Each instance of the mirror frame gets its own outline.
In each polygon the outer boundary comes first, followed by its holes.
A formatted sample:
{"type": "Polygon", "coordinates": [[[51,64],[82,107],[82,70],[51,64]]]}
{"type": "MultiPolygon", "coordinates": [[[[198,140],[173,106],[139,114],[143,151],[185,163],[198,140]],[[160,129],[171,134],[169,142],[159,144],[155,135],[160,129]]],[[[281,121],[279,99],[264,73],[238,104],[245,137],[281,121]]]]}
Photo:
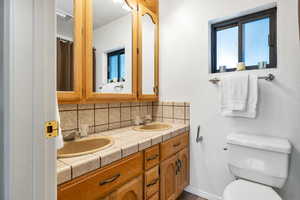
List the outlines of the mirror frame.
{"type": "Polygon", "coordinates": [[[159,20],[157,14],[156,14],[141,4],[139,4],[139,16],[138,20],[139,24],[139,55],[138,59],[139,63],[139,75],[138,82],[139,80],[138,96],[139,100],[146,101],[158,101],[159,91],[159,20]],[[142,25],[141,21],[143,16],[145,15],[148,14],[151,18],[156,27],[155,34],[155,63],[154,78],[155,78],[154,82],[155,84],[153,88],[154,90],[154,94],[143,94],[142,88],[143,80],[142,75],[143,65],[142,60],[143,62],[142,51],[142,46],[143,48],[142,39],[142,25]]]}
{"type": "Polygon", "coordinates": [[[82,33],[83,25],[83,5],[82,0],[73,0],[73,4],[74,6],[73,10],[74,24],[74,28],[73,32],[74,36],[74,50],[73,48],[74,54],[73,58],[74,60],[74,91],[57,91],[57,96],[59,105],[60,104],[77,102],[82,99],[82,67],[83,61],[82,59],[83,53],[82,49],[83,45],[83,37],[82,33]]]}
{"type": "Polygon", "coordinates": [[[97,93],[93,91],[93,75],[93,68],[92,64],[93,60],[92,57],[93,35],[93,15],[92,0],[86,0],[85,9],[85,17],[86,15],[85,24],[85,50],[85,74],[83,77],[85,78],[84,82],[85,86],[86,97],[86,101],[91,102],[108,102],[119,101],[117,102],[126,101],[133,101],[137,100],[137,57],[138,59],[137,50],[138,45],[137,38],[138,38],[137,31],[138,25],[137,0],[125,0],[128,6],[132,8],[132,17],[133,21],[132,26],[132,50],[133,48],[132,57],[132,93],[130,94],[101,93],[97,93]]]}

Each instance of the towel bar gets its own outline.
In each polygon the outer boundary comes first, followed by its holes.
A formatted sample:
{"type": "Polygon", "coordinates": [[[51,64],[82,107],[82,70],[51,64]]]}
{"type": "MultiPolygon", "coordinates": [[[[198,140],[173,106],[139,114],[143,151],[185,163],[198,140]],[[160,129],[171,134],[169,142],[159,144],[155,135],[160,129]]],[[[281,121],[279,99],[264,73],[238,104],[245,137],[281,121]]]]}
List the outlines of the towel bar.
{"type": "MultiPolygon", "coordinates": [[[[261,79],[269,81],[273,81],[275,78],[275,76],[274,75],[270,73],[271,74],[269,74],[266,76],[259,76],[258,79],[261,79]]],[[[209,81],[214,84],[216,84],[221,81],[221,80],[217,78],[212,78],[214,79],[210,79],[209,81]]]]}

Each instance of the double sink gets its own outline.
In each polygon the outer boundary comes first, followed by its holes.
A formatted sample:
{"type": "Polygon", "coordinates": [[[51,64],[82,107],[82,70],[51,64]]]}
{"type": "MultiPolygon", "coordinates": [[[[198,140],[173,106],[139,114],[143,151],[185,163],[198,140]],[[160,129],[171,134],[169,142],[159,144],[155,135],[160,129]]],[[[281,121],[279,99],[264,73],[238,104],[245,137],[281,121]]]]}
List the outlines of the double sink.
{"type": "MultiPolygon", "coordinates": [[[[77,140],[71,142],[65,143],[63,148],[58,151],[58,158],[66,158],[71,157],[80,156],[97,152],[108,148],[114,144],[114,141],[112,137],[104,136],[100,136],[98,137],[94,137],[77,140]]],[[[133,127],[133,130],[138,131],[144,132],[163,131],[170,129],[172,126],[168,124],[162,123],[153,123],[145,125],[133,127]]]]}

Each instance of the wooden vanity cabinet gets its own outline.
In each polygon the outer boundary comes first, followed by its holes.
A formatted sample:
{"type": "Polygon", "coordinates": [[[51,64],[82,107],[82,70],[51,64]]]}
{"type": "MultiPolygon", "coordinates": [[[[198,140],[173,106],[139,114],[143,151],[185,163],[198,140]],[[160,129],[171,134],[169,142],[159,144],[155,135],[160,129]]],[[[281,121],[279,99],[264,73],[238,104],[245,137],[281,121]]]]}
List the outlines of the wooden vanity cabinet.
{"type": "Polygon", "coordinates": [[[174,200],[182,193],[184,189],[189,183],[189,161],[188,151],[187,147],[176,154],[161,163],[160,168],[161,172],[160,176],[161,186],[161,192],[160,190],[161,196],[161,200],[174,200]]]}
{"type": "Polygon", "coordinates": [[[161,144],[161,159],[163,160],[160,165],[160,180],[161,184],[160,193],[160,200],[174,200],[182,193],[184,188],[189,184],[189,157],[188,144],[189,138],[187,133],[181,135],[167,141],[161,144]]]}
{"type": "Polygon", "coordinates": [[[160,176],[161,188],[160,194],[161,200],[174,200],[176,199],[177,185],[177,167],[176,165],[177,157],[178,156],[174,155],[161,163],[160,168],[160,176]]]}
{"type": "Polygon", "coordinates": [[[180,195],[183,191],[186,186],[188,186],[189,182],[189,152],[188,148],[186,148],[182,150],[178,153],[178,173],[177,190],[177,194],[180,195]]]}
{"type": "Polygon", "coordinates": [[[116,163],[95,171],[66,183],[58,187],[58,200],[97,200],[116,190],[133,178],[138,176],[143,173],[143,153],[137,153],[116,163]]]}
{"type": "Polygon", "coordinates": [[[138,176],[140,177],[135,178],[119,188],[118,190],[112,193],[107,196],[100,199],[98,200],[141,200],[143,196],[143,180],[142,176],[138,176]]]}
{"type": "Polygon", "coordinates": [[[181,194],[183,190],[189,183],[189,166],[188,133],[184,133],[169,140],[123,159],[112,164],[94,171],[58,186],[58,200],[143,200],[175,200],[181,194]]]}
{"type": "Polygon", "coordinates": [[[143,180],[142,176],[138,176],[140,177],[135,178],[126,184],[121,187],[117,190],[114,198],[112,199],[115,200],[141,200],[143,197],[143,180]]]}

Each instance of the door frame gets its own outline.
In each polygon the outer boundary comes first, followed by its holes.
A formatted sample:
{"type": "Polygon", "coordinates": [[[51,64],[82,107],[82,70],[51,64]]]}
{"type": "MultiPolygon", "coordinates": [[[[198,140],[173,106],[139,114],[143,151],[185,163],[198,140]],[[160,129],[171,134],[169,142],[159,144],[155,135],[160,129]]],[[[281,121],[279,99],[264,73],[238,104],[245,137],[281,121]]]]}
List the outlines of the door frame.
{"type": "Polygon", "coordinates": [[[44,136],[44,122],[55,119],[56,86],[55,81],[56,74],[55,37],[56,26],[55,21],[55,1],[43,0],[4,0],[4,37],[3,52],[4,56],[3,60],[4,64],[2,77],[4,82],[3,87],[0,92],[3,98],[1,102],[3,122],[0,127],[3,132],[4,142],[3,157],[1,156],[4,166],[4,200],[16,200],[20,199],[29,200],[56,200],[56,160],[55,139],[46,139],[44,136]]]}

